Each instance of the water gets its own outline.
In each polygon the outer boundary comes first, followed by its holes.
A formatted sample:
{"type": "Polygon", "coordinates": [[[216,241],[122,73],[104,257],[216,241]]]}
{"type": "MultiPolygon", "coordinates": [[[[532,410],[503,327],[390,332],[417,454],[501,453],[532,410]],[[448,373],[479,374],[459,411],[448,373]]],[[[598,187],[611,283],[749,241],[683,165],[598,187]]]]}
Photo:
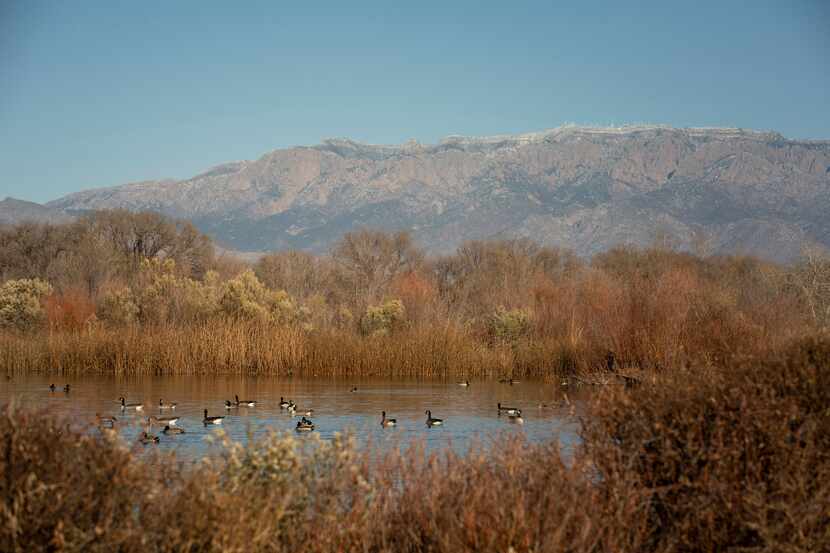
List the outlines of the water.
{"type": "Polygon", "coordinates": [[[220,427],[233,439],[245,443],[249,435],[258,436],[271,429],[293,431],[298,420],[279,407],[280,397],[295,401],[300,411],[313,408],[316,431],[324,439],[329,439],[337,432],[352,431],[362,444],[369,440],[377,447],[386,447],[415,440],[422,440],[428,450],[450,446],[463,453],[474,441],[485,442],[503,432],[523,432],[531,443],[558,439],[565,453],[570,452],[577,441],[577,423],[572,413],[579,410],[580,397],[571,397],[574,407],[539,407],[562,402],[563,392],[558,382],[524,381],[510,385],[491,381],[475,381],[468,387],[441,380],[387,379],[350,379],[200,376],[88,377],[69,379],[36,375],[17,376],[11,381],[0,381],[0,405],[15,399],[20,405],[46,409],[51,412],[70,417],[78,423],[94,423],[96,414],[118,417],[118,431],[131,443],[145,427],[147,416],[180,416],[179,424],[187,433],[168,436],[161,433],[161,426],[153,427],[152,432],[160,437],[159,444],[145,446],[163,451],[175,451],[178,459],[194,461],[214,452],[206,438],[220,427]],[[522,409],[524,424],[511,423],[508,417],[497,413],[497,402],[522,409]],[[233,400],[234,396],[259,402],[255,408],[224,409],[224,400],[233,400]],[[226,415],[222,426],[202,425],[203,411],[206,407],[211,415],[226,415]],[[118,402],[119,395],[128,401],[144,403],[143,412],[122,411],[118,402]],[[431,409],[433,417],[445,419],[443,426],[430,428],[425,425],[425,409],[431,409]],[[385,410],[388,417],[398,419],[396,428],[380,427],[381,412],[385,410]],[[178,404],[175,410],[158,410],[159,398],[178,404]],[[61,390],[67,382],[71,388],[69,395],[61,390]],[[50,392],[49,383],[56,384],[56,392],[50,392]]]}

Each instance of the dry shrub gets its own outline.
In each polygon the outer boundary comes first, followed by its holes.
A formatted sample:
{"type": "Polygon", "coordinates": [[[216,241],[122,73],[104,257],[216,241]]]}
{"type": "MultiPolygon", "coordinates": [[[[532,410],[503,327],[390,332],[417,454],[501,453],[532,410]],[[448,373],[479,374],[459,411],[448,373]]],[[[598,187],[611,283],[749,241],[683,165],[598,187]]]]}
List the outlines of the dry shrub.
{"type": "Polygon", "coordinates": [[[95,319],[95,304],[86,292],[78,289],[70,289],[60,293],[54,293],[47,297],[44,303],[49,328],[54,331],[78,331],[86,328],[89,323],[95,319]]]}
{"type": "Polygon", "coordinates": [[[712,551],[735,550],[772,551],[822,551],[830,547],[830,418],[830,339],[803,342],[777,358],[744,364],[727,371],[674,373],[629,390],[612,388],[596,397],[584,422],[583,436],[588,457],[594,461],[600,483],[610,497],[631,493],[647,493],[648,551],[712,551]]]}

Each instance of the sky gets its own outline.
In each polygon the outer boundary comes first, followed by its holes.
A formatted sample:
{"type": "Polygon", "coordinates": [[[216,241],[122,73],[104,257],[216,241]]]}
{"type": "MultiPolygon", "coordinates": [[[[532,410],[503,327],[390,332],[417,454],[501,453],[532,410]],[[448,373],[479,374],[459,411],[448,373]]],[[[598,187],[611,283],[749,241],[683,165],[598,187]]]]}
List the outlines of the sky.
{"type": "Polygon", "coordinates": [[[482,135],[538,131],[568,123],[603,125],[658,123],[682,127],[723,126],[775,130],[790,138],[830,139],[830,0],[650,2],[589,1],[573,2],[535,1],[297,2],[115,1],[53,2],[0,0],[0,194],[42,203],[79,190],[161,178],[187,178],[222,162],[257,158],[275,148],[317,144],[326,137],[346,137],[368,143],[436,142],[449,134],[482,135]]]}

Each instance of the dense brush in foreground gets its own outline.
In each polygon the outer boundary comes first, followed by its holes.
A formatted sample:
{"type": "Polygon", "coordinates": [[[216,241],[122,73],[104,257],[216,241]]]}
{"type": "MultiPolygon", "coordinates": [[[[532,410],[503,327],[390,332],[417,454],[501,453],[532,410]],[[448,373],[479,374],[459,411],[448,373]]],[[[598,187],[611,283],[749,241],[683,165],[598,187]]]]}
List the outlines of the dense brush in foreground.
{"type": "Polygon", "coordinates": [[[43,413],[6,407],[0,419],[0,551],[447,551],[539,552],[828,551],[830,541],[830,339],[808,340],[773,358],[736,365],[728,371],[690,373],[684,378],[658,376],[634,387],[607,387],[592,400],[583,423],[583,446],[569,463],[563,463],[555,443],[534,445],[507,439],[460,457],[449,451],[429,456],[416,447],[380,457],[356,449],[349,440],[298,442],[293,436],[273,435],[247,447],[226,442],[215,460],[185,469],[165,460],[136,457],[124,445],[96,432],[79,431],[43,413]]]}

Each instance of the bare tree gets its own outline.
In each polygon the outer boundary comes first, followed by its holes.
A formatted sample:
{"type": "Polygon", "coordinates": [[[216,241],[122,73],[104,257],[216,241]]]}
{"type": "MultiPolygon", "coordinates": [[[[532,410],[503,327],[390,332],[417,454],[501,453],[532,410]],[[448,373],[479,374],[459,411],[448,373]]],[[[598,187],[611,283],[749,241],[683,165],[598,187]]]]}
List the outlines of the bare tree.
{"type": "Polygon", "coordinates": [[[363,291],[369,301],[379,300],[393,279],[404,272],[416,269],[423,261],[423,253],[414,244],[408,232],[399,232],[391,234],[380,231],[366,229],[347,233],[335,244],[331,252],[331,257],[343,272],[344,276],[351,285],[356,299],[363,291]]]}

